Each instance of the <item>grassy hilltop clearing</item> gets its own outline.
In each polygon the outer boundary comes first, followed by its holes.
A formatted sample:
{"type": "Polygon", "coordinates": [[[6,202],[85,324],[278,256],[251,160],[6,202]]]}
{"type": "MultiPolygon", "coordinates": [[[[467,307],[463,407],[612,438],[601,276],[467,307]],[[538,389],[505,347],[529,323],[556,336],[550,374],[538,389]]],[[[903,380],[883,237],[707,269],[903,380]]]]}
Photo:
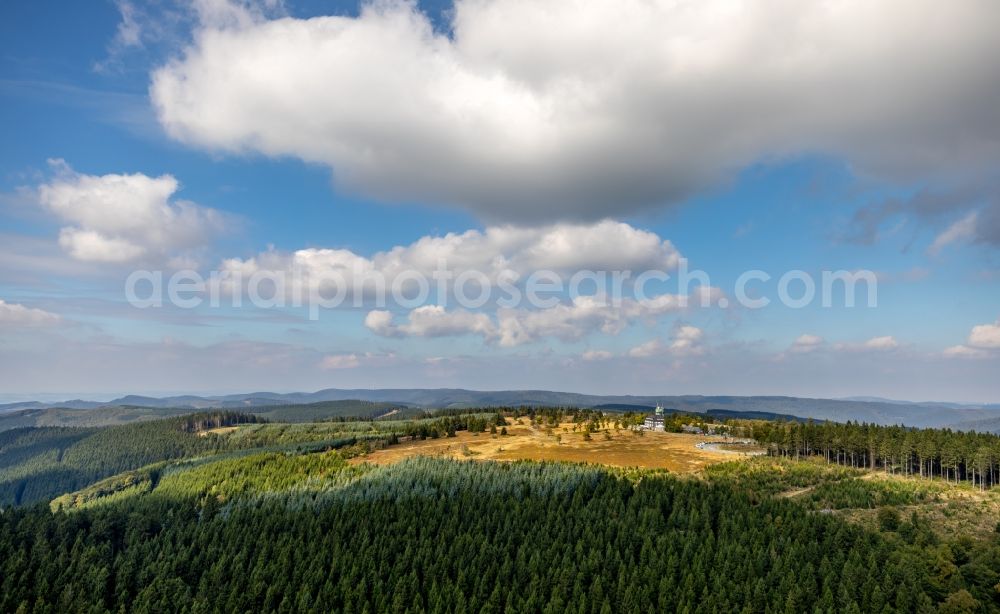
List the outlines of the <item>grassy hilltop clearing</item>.
{"type": "Polygon", "coordinates": [[[100,428],[23,428],[0,433],[0,611],[227,612],[231,611],[638,612],[991,612],[1000,611],[1000,492],[996,436],[844,425],[750,420],[715,421],[703,415],[668,415],[666,432],[636,430],[643,415],[553,408],[452,410],[414,419],[336,417],[320,422],[279,422],[280,416],[213,412],[100,428]]]}

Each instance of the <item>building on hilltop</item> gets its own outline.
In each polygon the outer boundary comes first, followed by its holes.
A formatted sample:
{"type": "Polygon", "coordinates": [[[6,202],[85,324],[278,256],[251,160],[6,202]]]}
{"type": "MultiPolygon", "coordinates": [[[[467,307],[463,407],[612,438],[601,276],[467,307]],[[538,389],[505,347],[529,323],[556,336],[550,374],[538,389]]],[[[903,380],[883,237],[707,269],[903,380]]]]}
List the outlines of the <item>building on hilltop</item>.
{"type": "MultiPolygon", "coordinates": [[[[648,430],[664,432],[666,429],[665,409],[658,403],[653,414],[646,416],[642,426],[642,430],[648,430]]],[[[681,424],[680,427],[680,432],[691,434],[715,434],[720,425],[681,424]]],[[[670,410],[673,414],[677,410],[670,410]]]]}
{"type": "Polygon", "coordinates": [[[665,429],[664,408],[659,404],[656,405],[654,414],[646,417],[644,421],[643,428],[647,430],[664,431],[665,429]]]}

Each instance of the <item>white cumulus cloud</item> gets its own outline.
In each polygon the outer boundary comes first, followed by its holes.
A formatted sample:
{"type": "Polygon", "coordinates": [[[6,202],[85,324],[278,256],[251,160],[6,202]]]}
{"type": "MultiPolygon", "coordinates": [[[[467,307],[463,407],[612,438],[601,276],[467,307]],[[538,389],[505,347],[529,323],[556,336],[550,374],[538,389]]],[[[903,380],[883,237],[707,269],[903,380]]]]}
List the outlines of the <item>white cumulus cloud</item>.
{"type": "Polygon", "coordinates": [[[899,348],[900,344],[893,336],[877,336],[860,343],[852,342],[844,342],[833,344],[833,350],[841,352],[881,352],[893,350],[899,348]]]}
{"type": "Polygon", "coordinates": [[[996,349],[1000,348],[1000,318],[996,323],[978,325],[974,326],[969,335],[968,340],[968,345],[979,348],[996,349]]]}
{"type": "Polygon", "coordinates": [[[467,334],[479,334],[488,339],[496,337],[496,328],[488,315],[461,310],[448,311],[443,307],[436,305],[424,305],[409,312],[407,324],[395,325],[391,312],[380,310],[375,310],[368,313],[365,319],[365,326],[375,333],[382,336],[403,336],[432,337],[453,336],[467,334]]]}
{"type": "Polygon", "coordinates": [[[701,342],[703,335],[703,331],[699,328],[688,325],[680,325],[675,328],[669,348],[671,352],[677,355],[698,355],[703,353],[705,349],[701,346],[701,342]]]}
{"type": "Polygon", "coordinates": [[[1000,350],[1000,318],[994,323],[975,325],[971,330],[965,344],[957,345],[947,348],[943,352],[944,356],[952,358],[988,358],[997,354],[996,350],[1000,350]]]}
{"type": "Polygon", "coordinates": [[[320,363],[320,368],[326,370],[354,369],[360,366],[361,362],[357,354],[338,354],[328,355],[323,358],[320,363]]]}
{"type": "Polygon", "coordinates": [[[627,352],[627,356],[635,358],[645,358],[661,354],[664,350],[664,345],[662,341],[658,339],[653,339],[631,348],[627,352]]]}
{"type": "Polygon", "coordinates": [[[789,0],[675,2],[671,0],[456,0],[445,32],[436,29],[413,1],[385,0],[363,4],[359,15],[272,19],[244,3],[202,2],[201,22],[183,53],[153,73],[150,94],[161,124],[171,136],[193,146],[215,150],[295,157],[329,166],[342,187],[384,200],[439,202],[466,207],[487,218],[525,222],[576,218],[599,219],[682,198],[761,160],[818,151],[846,157],[859,171],[891,179],[990,174],[1000,159],[1000,77],[994,58],[1000,56],[1000,4],[992,0],[845,0],[824,3],[789,0]]]}
{"type": "Polygon", "coordinates": [[[867,341],[865,341],[865,347],[871,350],[891,350],[899,347],[899,343],[895,338],[888,336],[882,337],[873,337],[867,341]]]}
{"type": "Polygon", "coordinates": [[[704,331],[698,327],[677,323],[672,332],[669,345],[657,338],[633,347],[626,352],[627,357],[638,358],[646,358],[663,355],[671,355],[675,357],[692,356],[698,356],[704,354],[706,349],[702,343],[704,331]]]}
{"type": "Polygon", "coordinates": [[[59,315],[37,308],[30,308],[18,303],[9,303],[0,298],[0,327],[30,327],[49,326],[59,324],[62,320],[59,315]]]}
{"type": "Polygon", "coordinates": [[[795,340],[789,349],[790,352],[799,353],[806,353],[814,351],[820,348],[825,342],[823,338],[819,336],[811,334],[802,334],[795,340]]]}
{"type": "Polygon", "coordinates": [[[946,348],[943,352],[943,356],[950,358],[985,358],[990,356],[990,352],[982,349],[961,345],[957,345],[946,348]]]}
{"type": "Polygon", "coordinates": [[[891,336],[879,336],[867,340],[863,345],[864,348],[874,350],[888,350],[897,348],[899,344],[895,338],[891,336]]]}
{"type": "Polygon", "coordinates": [[[178,181],[171,175],[152,177],[142,174],[110,174],[99,176],[76,173],[62,160],[52,160],[56,175],[52,180],[38,187],[38,201],[59,219],[69,224],[60,230],[59,245],[76,260],[117,263],[144,260],[165,260],[185,251],[204,246],[212,235],[224,229],[224,216],[217,211],[172,198],[180,186],[178,181]]]}
{"type": "MultiPolygon", "coordinates": [[[[534,342],[546,338],[574,341],[592,333],[616,335],[629,325],[640,321],[653,321],[657,316],[682,310],[685,302],[678,295],[661,295],[649,300],[623,299],[616,302],[602,296],[577,296],[567,302],[540,309],[518,308],[497,308],[495,319],[488,314],[459,309],[448,310],[438,305],[425,305],[410,311],[404,323],[397,323],[391,312],[383,310],[374,310],[368,313],[364,325],[375,334],[387,337],[427,337],[479,335],[488,343],[494,343],[503,347],[511,347],[534,342]]],[[[686,326],[676,330],[670,349],[678,353],[700,353],[701,329],[686,326]]]]}
{"type": "MultiPolygon", "coordinates": [[[[425,236],[408,245],[400,245],[367,257],[346,249],[308,248],[289,253],[270,251],[251,258],[225,260],[219,269],[227,274],[247,279],[256,274],[283,274],[287,279],[307,284],[333,279],[343,282],[352,294],[357,287],[362,294],[372,292],[379,286],[375,280],[384,280],[385,287],[391,290],[393,281],[416,273],[432,283],[438,272],[449,277],[452,285],[464,273],[470,274],[463,279],[466,295],[475,298],[480,280],[496,285],[504,274],[507,281],[524,280],[537,271],[551,271],[564,281],[569,281],[579,271],[633,271],[633,277],[646,270],[671,271],[678,265],[680,255],[671,242],[653,233],[621,222],[603,220],[595,223],[561,223],[536,227],[495,226],[440,236],[425,236]]],[[[715,300],[719,297],[709,289],[692,289],[700,293],[710,293],[706,298],[715,300]]]]}

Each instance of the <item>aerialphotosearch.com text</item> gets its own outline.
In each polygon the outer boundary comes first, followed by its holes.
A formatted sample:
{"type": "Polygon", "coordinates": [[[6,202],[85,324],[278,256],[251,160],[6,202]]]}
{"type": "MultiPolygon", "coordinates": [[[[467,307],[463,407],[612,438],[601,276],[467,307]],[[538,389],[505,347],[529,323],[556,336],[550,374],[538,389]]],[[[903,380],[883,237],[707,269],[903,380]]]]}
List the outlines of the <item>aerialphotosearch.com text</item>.
{"type": "Polygon", "coordinates": [[[354,268],[327,269],[294,267],[284,270],[221,270],[204,274],[194,270],[165,271],[135,270],[125,279],[124,296],[131,306],[143,309],[171,306],[183,309],[207,307],[306,308],[311,320],[318,320],[322,311],[351,306],[383,308],[390,306],[411,309],[430,303],[444,307],[454,305],[471,310],[487,307],[548,309],[577,296],[590,296],[614,308],[629,302],[645,303],[671,301],[679,308],[706,307],[760,309],[777,302],[782,306],[797,310],[817,303],[823,307],[877,307],[877,276],[870,270],[820,271],[818,275],[795,269],[775,275],[760,269],[746,270],[736,277],[728,292],[713,285],[706,271],[689,269],[687,259],[681,259],[676,270],[612,271],[592,270],[560,271],[542,268],[528,273],[507,269],[484,271],[470,269],[454,270],[442,259],[433,270],[406,269],[395,271],[354,268]]]}

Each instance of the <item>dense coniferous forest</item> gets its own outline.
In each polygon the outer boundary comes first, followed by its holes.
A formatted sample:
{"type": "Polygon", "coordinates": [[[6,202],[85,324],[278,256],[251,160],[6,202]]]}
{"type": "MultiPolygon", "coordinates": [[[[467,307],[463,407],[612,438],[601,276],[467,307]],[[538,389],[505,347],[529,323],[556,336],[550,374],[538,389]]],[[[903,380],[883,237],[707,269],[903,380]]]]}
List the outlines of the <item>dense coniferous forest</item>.
{"type": "MultiPolygon", "coordinates": [[[[931,566],[910,551],[867,531],[775,498],[753,503],[737,489],[653,474],[638,480],[596,469],[538,463],[496,464],[419,459],[336,481],[314,491],[294,489],[248,500],[235,496],[247,486],[231,484],[225,500],[205,499],[210,473],[148,495],[89,510],[53,513],[43,508],[7,510],[0,517],[0,610],[7,611],[276,611],[390,611],[709,612],[732,611],[833,612],[933,611],[936,603],[964,598],[961,580],[938,581],[931,566]]],[[[235,472],[256,481],[288,474],[289,465],[261,463],[255,471],[235,472]]],[[[331,463],[324,470],[335,473],[347,465],[331,463]]]]}
{"type": "Polygon", "coordinates": [[[75,428],[67,427],[23,428],[0,432],[0,504],[25,504],[47,499],[59,494],[81,488],[102,478],[159,461],[216,453],[232,446],[218,438],[198,436],[199,431],[217,427],[262,422],[257,416],[228,412],[214,412],[127,425],[101,428],[75,428]]]}
{"type": "Polygon", "coordinates": [[[63,427],[14,429],[0,434],[0,504],[27,504],[80,488],[99,479],[161,460],[211,452],[217,443],[213,438],[200,437],[182,430],[179,418],[117,427],[76,429],[63,427]]]}
{"type": "Polygon", "coordinates": [[[925,477],[937,477],[950,481],[965,481],[984,489],[997,485],[1000,480],[1000,436],[973,432],[955,432],[945,429],[912,429],[900,426],[883,426],[853,423],[827,423],[763,422],[745,426],[746,431],[761,443],[769,446],[771,453],[791,457],[821,456],[831,463],[882,470],[892,473],[925,477]]]}

